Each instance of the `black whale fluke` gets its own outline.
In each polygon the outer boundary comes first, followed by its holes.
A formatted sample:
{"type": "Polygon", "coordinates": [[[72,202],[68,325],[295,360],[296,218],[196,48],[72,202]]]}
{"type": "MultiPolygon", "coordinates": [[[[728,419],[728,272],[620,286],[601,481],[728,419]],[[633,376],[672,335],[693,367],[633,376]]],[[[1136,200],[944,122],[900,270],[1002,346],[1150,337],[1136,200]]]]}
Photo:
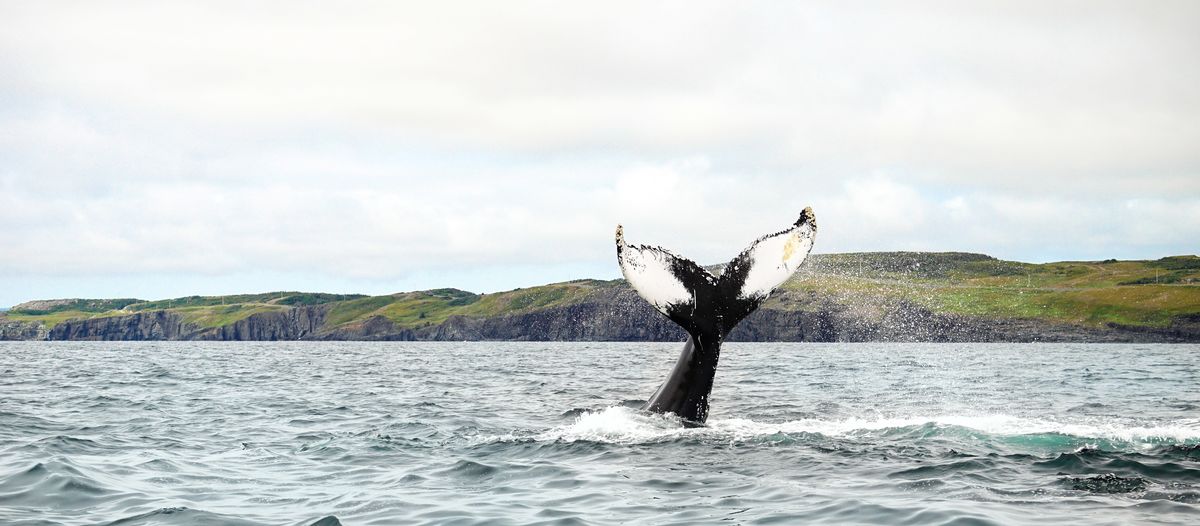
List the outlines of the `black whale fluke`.
{"type": "Polygon", "coordinates": [[[817,227],[811,208],[805,208],[798,219],[789,229],[760,238],[727,264],[719,276],[715,276],[694,262],[677,256],[662,248],[626,244],[621,225],[616,230],[617,257],[624,276],[641,297],[688,332],[689,336],[678,361],[666,379],[643,408],[652,412],[673,413],[692,425],[705,423],[708,413],[708,399],[713,383],[721,344],[728,333],[767,298],[771,292],[795,272],[811,250],[817,227]]]}

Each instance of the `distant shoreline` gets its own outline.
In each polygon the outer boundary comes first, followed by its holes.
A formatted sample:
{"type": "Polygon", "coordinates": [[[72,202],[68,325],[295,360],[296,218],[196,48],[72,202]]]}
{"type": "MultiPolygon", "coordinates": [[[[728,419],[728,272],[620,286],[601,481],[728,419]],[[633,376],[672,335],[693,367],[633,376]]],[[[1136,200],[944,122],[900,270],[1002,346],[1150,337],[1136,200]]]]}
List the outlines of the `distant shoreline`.
{"type": "MultiPolygon", "coordinates": [[[[1028,342],[1200,342],[1200,257],[1175,256],[1152,261],[1106,261],[1033,264],[999,260],[986,255],[965,253],[888,252],[814,255],[801,271],[730,335],[729,341],[1028,342]]],[[[217,340],[250,341],[292,340],[531,341],[682,341],[683,332],[639,299],[623,280],[578,280],[480,295],[456,289],[434,289],[381,296],[288,292],[207,297],[196,296],[153,301],[137,299],[68,299],[31,301],[0,311],[0,340],[217,340]]]]}

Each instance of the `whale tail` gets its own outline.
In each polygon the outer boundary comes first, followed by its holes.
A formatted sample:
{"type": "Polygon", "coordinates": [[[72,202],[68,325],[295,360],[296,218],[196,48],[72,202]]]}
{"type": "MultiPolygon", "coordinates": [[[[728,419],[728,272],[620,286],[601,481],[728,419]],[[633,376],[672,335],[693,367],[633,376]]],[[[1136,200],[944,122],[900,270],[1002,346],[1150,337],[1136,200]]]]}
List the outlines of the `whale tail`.
{"type": "Polygon", "coordinates": [[[626,279],[641,297],[688,332],[689,338],[676,368],[647,404],[646,409],[658,412],[672,412],[691,422],[703,422],[707,415],[707,400],[714,376],[721,342],[739,322],[759,307],[768,296],[797,270],[811,250],[816,232],[816,224],[811,208],[805,208],[796,222],[786,230],[760,238],[727,264],[718,277],[691,260],[679,257],[660,247],[627,244],[621,226],[617,226],[616,239],[618,262],[626,279]]]}

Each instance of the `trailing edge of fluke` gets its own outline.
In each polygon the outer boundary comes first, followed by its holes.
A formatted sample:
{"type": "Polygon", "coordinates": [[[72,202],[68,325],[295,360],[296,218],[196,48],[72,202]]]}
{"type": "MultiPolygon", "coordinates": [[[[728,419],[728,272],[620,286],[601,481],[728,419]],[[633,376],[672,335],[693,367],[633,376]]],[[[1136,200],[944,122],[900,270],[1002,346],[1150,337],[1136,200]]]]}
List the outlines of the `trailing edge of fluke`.
{"type": "Polygon", "coordinates": [[[678,361],[667,378],[645,405],[644,410],[661,413],[674,413],[690,425],[704,424],[708,414],[708,399],[715,375],[721,344],[728,333],[744,318],[758,308],[765,299],[797,270],[811,250],[817,229],[811,208],[805,208],[796,222],[786,230],[759,238],[725,266],[718,277],[694,262],[677,256],[661,247],[626,244],[622,227],[618,225],[616,232],[617,258],[624,276],[634,289],[657,310],[685,329],[689,336],[678,361]]]}

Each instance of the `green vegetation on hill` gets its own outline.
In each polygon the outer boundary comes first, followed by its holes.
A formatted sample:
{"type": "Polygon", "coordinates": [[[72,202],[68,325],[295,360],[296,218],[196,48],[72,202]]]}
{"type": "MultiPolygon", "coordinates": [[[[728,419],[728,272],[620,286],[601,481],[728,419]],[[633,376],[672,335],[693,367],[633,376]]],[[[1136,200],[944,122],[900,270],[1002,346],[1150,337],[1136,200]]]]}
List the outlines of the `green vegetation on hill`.
{"type": "Polygon", "coordinates": [[[380,315],[403,328],[413,327],[428,323],[440,323],[449,316],[449,312],[478,300],[478,295],[454,289],[438,289],[436,290],[404,293],[387,296],[371,297],[335,304],[325,320],[327,325],[333,327],[354,323],[359,323],[380,315]]]}
{"type": "Polygon", "coordinates": [[[64,321],[74,319],[83,319],[99,317],[106,315],[120,315],[121,311],[109,311],[106,313],[97,313],[74,310],[60,311],[44,314],[31,314],[21,311],[16,311],[15,309],[4,313],[4,317],[11,320],[35,323],[40,323],[49,328],[53,327],[64,321]]]}
{"type": "Polygon", "coordinates": [[[1146,276],[1120,283],[1122,285],[1163,284],[1188,283],[1196,283],[1196,275],[1200,268],[1200,257],[1192,256],[1173,256],[1160,259],[1149,263],[1156,269],[1153,278],[1146,276]],[[1157,269],[1163,269],[1162,273],[1157,269]]]}
{"type": "MultiPolygon", "coordinates": [[[[767,304],[768,309],[811,309],[816,298],[826,298],[843,305],[883,305],[890,301],[910,301],[934,312],[990,318],[1024,318],[1089,326],[1115,324],[1145,327],[1166,327],[1181,316],[1200,316],[1200,257],[1175,256],[1152,261],[1061,262],[1038,264],[1004,261],[981,254],[896,252],[816,255],[767,304]]],[[[94,318],[164,310],[178,314],[185,321],[201,328],[221,327],[258,313],[281,311],[297,306],[327,305],[324,329],[351,327],[380,316],[402,330],[440,324],[452,316],[493,317],[567,306],[587,301],[606,289],[625,286],[621,280],[607,281],[585,279],[489,294],[476,294],[455,289],[440,289],[375,296],[288,292],[205,297],[196,296],[153,301],[129,299],[107,300],[53,300],[25,303],[1,315],[11,320],[36,321],[51,327],[68,319],[94,318]]]]}
{"type": "Polygon", "coordinates": [[[272,292],[268,293],[215,296],[192,296],[154,301],[137,301],[128,305],[128,310],[139,311],[208,306],[226,306],[238,304],[262,304],[292,306],[321,304],[367,297],[357,294],[336,294],[292,292],[272,292]]]}
{"type": "Polygon", "coordinates": [[[789,283],[788,287],[812,291],[851,291],[858,295],[900,297],[920,304],[934,311],[992,318],[1030,318],[1091,326],[1111,324],[1157,327],[1167,326],[1178,316],[1200,314],[1200,258],[1193,256],[1176,256],[1153,261],[1060,262],[1041,264],[1010,262],[973,254],[901,253],[814,255],[813,266],[789,283]],[[1169,281],[1163,279],[1165,269],[1171,272],[1169,281]]]}
{"type": "Polygon", "coordinates": [[[42,300],[23,303],[4,314],[11,320],[43,323],[49,329],[68,319],[83,319],[127,315],[140,312],[167,311],[178,313],[185,321],[203,328],[221,327],[260,312],[281,311],[289,307],[341,302],[368,297],[360,294],[340,294],[289,292],[271,292],[271,293],[218,296],[193,296],[153,301],[134,299],[82,299],[42,300]]]}
{"type": "Polygon", "coordinates": [[[453,315],[477,317],[489,317],[567,305],[582,300],[599,287],[611,286],[612,282],[593,280],[577,280],[569,282],[520,289],[492,294],[475,294],[455,289],[440,289],[364,298],[334,304],[326,319],[326,326],[335,327],[363,322],[375,316],[380,316],[392,322],[399,328],[412,328],[440,324],[453,315]]]}
{"type": "Polygon", "coordinates": [[[336,303],[332,307],[326,318],[326,324],[336,326],[371,317],[376,311],[399,300],[399,294],[389,296],[382,296],[368,297],[336,303]]]}
{"type": "Polygon", "coordinates": [[[275,304],[247,303],[221,306],[209,306],[185,307],[171,310],[179,314],[186,323],[190,323],[203,328],[219,327],[230,324],[258,313],[286,310],[287,306],[275,304]]]}
{"type": "Polygon", "coordinates": [[[76,299],[40,300],[23,303],[12,308],[9,312],[16,314],[35,315],[45,315],[64,312],[98,313],[121,309],[132,304],[143,302],[144,300],[129,298],[121,299],[76,299]]]}

